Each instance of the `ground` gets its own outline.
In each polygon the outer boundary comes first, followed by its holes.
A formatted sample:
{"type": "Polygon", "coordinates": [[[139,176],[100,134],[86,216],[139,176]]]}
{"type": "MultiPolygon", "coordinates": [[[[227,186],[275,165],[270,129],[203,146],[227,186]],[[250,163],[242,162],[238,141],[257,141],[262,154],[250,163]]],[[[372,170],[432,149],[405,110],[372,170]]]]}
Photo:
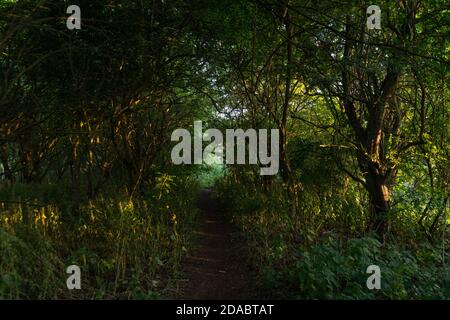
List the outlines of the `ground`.
{"type": "Polygon", "coordinates": [[[216,206],[211,196],[213,190],[205,189],[200,194],[198,203],[201,211],[201,218],[194,248],[191,254],[187,257],[183,269],[185,277],[184,283],[181,287],[181,299],[248,299],[255,298],[256,291],[253,274],[248,268],[242,255],[242,245],[236,235],[237,231],[230,223],[226,214],[216,206]]]}

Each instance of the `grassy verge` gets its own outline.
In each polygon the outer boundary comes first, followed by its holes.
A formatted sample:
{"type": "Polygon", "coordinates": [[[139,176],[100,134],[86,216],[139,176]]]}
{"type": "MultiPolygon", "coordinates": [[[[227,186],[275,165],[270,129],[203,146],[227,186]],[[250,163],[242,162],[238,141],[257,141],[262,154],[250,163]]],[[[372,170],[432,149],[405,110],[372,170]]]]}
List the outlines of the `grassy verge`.
{"type": "Polygon", "coordinates": [[[72,298],[93,299],[156,299],[165,295],[170,288],[171,279],[178,277],[180,261],[188,249],[196,214],[195,201],[198,188],[195,182],[186,180],[167,185],[160,184],[140,198],[129,199],[124,193],[111,191],[91,200],[76,204],[71,202],[63,186],[16,186],[12,189],[4,186],[1,190],[2,198],[15,199],[0,204],[0,299],[68,299],[72,298]],[[66,267],[73,264],[78,265],[82,270],[81,282],[82,290],[68,290],[66,286],[66,267]]]}
{"type": "Polygon", "coordinates": [[[218,199],[222,199],[232,213],[234,222],[238,226],[245,241],[248,260],[259,277],[262,296],[273,298],[306,299],[450,299],[450,275],[448,234],[444,235],[444,240],[431,244],[413,228],[406,230],[394,229],[386,243],[382,244],[372,235],[364,231],[364,212],[352,198],[351,194],[347,193],[341,198],[335,197],[331,199],[316,197],[307,192],[302,193],[298,212],[293,215],[288,206],[289,200],[282,195],[282,187],[275,187],[269,195],[262,190],[256,192],[242,185],[229,188],[226,180],[218,184],[218,199]],[[369,276],[366,272],[369,265],[378,265],[381,271],[381,290],[369,290],[365,284],[369,276]]]}

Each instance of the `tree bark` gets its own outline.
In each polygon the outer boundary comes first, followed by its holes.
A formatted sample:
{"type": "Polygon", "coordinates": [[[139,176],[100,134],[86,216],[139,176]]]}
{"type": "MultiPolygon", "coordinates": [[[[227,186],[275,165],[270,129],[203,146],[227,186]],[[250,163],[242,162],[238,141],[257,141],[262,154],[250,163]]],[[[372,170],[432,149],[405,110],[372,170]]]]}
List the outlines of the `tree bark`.
{"type": "Polygon", "coordinates": [[[5,145],[6,146],[2,147],[1,154],[0,153],[2,165],[3,166],[4,174],[5,179],[10,181],[12,184],[14,181],[13,176],[9,165],[8,156],[8,147],[5,145]]]}
{"type": "Polygon", "coordinates": [[[369,229],[375,232],[380,241],[384,241],[389,225],[388,215],[390,208],[390,190],[385,177],[370,170],[366,177],[366,186],[369,196],[369,212],[370,216],[369,229]]]}
{"type": "MultiPolygon", "coordinates": [[[[343,93],[342,102],[348,122],[354,133],[356,139],[358,166],[364,178],[364,184],[369,196],[369,213],[370,219],[369,226],[370,230],[375,231],[380,240],[384,242],[389,223],[388,214],[390,207],[390,185],[395,175],[395,168],[392,168],[387,159],[383,149],[383,138],[386,115],[389,103],[393,96],[400,78],[400,71],[391,65],[387,67],[386,74],[379,88],[375,88],[372,99],[365,102],[357,101],[353,97],[357,92],[362,90],[361,85],[352,78],[356,72],[356,67],[351,64],[350,59],[354,50],[351,41],[346,40],[344,50],[344,57],[345,65],[342,74],[343,93]],[[367,125],[364,125],[364,113],[360,111],[364,109],[367,113],[367,125]]],[[[346,33],[350,32],[349,18],[347,17],[346,33]]]]}

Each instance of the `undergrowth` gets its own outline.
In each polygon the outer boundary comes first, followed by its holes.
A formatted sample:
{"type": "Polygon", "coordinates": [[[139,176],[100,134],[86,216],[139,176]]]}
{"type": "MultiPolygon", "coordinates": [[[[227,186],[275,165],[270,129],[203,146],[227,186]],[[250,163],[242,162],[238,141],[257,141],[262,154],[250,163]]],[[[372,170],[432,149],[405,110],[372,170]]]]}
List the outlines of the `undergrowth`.
{"type": "Polygon", "coordinates": [[[198,190],[197,182],[188,178],[175,180],[172,176],[161,175],[153,189],[138,197],[129,198],[125,192],[111,190],[92,200],[85,199],[82,203],[73,203],[63,186],[48,185],[33,189],[28,186],[15,185],[14,188],[4,186],[0,191],[2,198],[10,200],[1,204],[0,211],[0,299],[157,299],[171,293],[171,282],[178,277],[180,262],[188,249],[196,214],[195,201],[198,190]],[[66,284],[66,267],[74,264],[81,268],[81,290],[68,290],[66,284]]]}
{"type": "MultiPolygon", "coordinates": [[[[407,224],[399,224],[391,230],[387,241],[381,244],[373,234],[366,232],[366,217],[363,203],[359,203],[354,195],[358,190],[347,189],[344,193],[339,194],[334,190],[334,197],[328,196],[326,187],[320,190],[308,189],[299,193],[299,209],[293,214],[281,182],[275,182],[269,194],[261,188],[256,192],[243,184],[230,186],[230,178],[224,178],[216,185],[216,198],[233,213],[232,219],[240,229],[245,242],[248,261],[258,275],[261,285],[261,296],[273,298],[308,299],[450,299],[450,275],[448,229],[442,230],[443,238],[438,237],[437,241],[429,243],[418,227],[401,228],[407,224]],[[365,273],[369,265],[378,265],[381,271],[381,290],[369,290],[365,283],[371,274],[365,273]]],[[[414,222],[414,211],[407,218],[414,222]]]]}

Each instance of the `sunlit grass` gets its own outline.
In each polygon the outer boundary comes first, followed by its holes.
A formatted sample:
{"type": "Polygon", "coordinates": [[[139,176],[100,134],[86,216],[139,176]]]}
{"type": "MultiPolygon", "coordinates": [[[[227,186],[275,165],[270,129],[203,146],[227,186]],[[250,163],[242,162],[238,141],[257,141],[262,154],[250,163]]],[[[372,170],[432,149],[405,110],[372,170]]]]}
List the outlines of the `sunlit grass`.
{"type": "Polygon", "coordinates": [[[0,203],[0,275],[0,298],[14,299],[25,298],[115,298],[130,299],[157,298],[162,296],[167,288],[169,278],[177,272],[182,258],[186,253],[196,214],[194,199],[196,190],[194,186],[190,185],[191,190],[176,190],[160,193],[161,189],[156,188],[154,194],[142,199],[130,199],[126,195],[102,196],[80,205],[77,220],[66,220],[69,213],[54,205],[37,206],[25,203],[0,203]],[[67,291],[65,268],[72,263],[82,267],[82,290],[67,291]],[[171,201],[175,197],[177,201],[171,201]]]}

